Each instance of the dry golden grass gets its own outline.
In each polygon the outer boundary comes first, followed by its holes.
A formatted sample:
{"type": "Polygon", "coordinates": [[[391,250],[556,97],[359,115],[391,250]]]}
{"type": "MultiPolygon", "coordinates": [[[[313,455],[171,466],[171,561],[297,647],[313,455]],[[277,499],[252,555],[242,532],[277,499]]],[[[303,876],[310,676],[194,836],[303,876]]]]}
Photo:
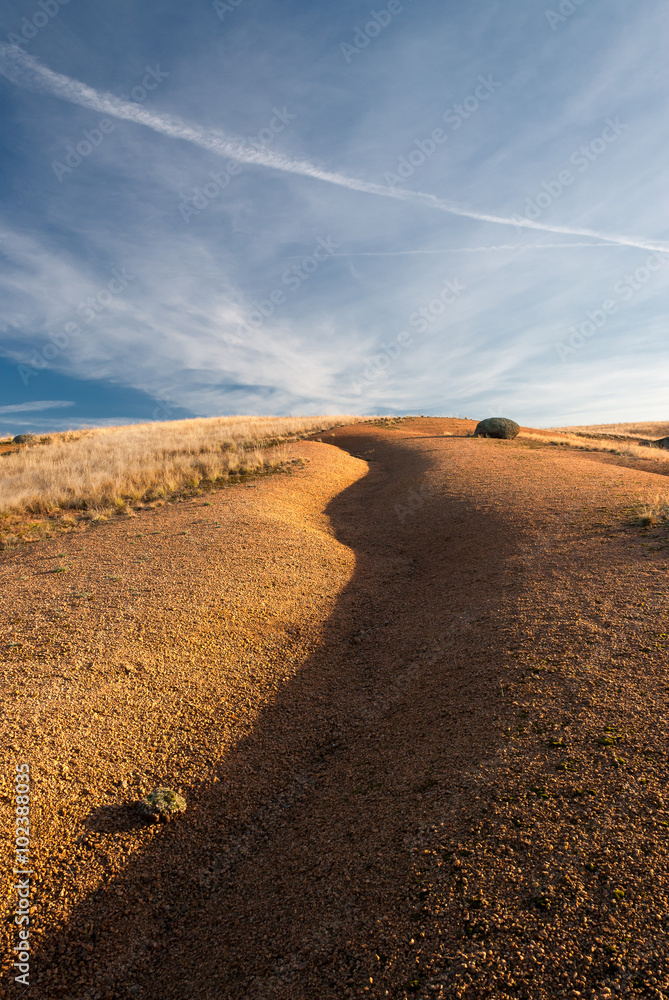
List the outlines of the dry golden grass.
{"type": "Polygon", "coordinates": [[[636,435],[627,439],[621,435],[617,440],[606,436],[588,436],[584,433],[568,433],[566,428],[564,433],[556,430],[531,432],[522,430],[518,435],[518,439],[534,440],[550,444],[561,445],[581,450],[598,451],[635,459],[640,459],[665,464],[669,462],[669,450],[651,448],[633,443],[637,439],[636,435]]]}
{"type": "Polygon", "coordinates": [[[102,517],[111,510],[124,508],[131,501],[152,501],[235,475],[266,470],[281,463],[282,456],[276,447],[297,437],[361,419],[348,416],[315,416],[288,418],[262,417],[221,417],[92,429],[49,435],[0,457],[0,515],[42,515],[74,510],[85,511],[92,517],[102,517]]]}
{"type": "Polygon", "coordinates": [[[647,439],[658,439],[669,435],[669,422],[654,421],[656,422],[640,422],[577,426],[550,428],[551,431],[584,434],[588,434],[594,437],[599,435],[610,434],[623,437],[637,437],[647,439]]]}

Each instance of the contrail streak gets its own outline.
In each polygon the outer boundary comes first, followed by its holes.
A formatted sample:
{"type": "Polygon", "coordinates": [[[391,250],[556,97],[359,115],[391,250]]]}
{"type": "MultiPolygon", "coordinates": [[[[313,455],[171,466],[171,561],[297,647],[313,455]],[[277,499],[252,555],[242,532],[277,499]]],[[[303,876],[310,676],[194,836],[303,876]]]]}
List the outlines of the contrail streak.
{"type": "MultiPolygon", "coordinates": [[[[125,101],[109,93],[101,93],[81,82],[51,70],[17,46],[0,43],[0,72],[17,85],[38,92],[45,92],[74,104],[123,120],[135,122],[161,134],[188,142],[221,156],[249,165],[263,166],[289,173],[303,176],[359,192],[427,206],[452,215],[492,224],[517,227],[521,223],[518,218],[508,218],[474,210],[427,193],[389,187],[321,169],[306,161],[296,160],[268,150],[255,148],[242,140],[217,130],[187,123],[177,116],[152,112],[139,105],[125,101]]],[[[669,253],[669,246],[655,243],[644,238],[601,233],[593,230],[553,225],[522,219],[522,228],[576,237],[584,237],[618,245],[669,253]]]]}
{"type": "Polygon", "coordinates": [[[391,251],[374,251],[343,253],[333,253],[332,257],[379,256],[387,256],[432,254],[437,255],[448,253],[470,253],[543,249],[554,249],[587,247],[596,248],[616,248],[616,244],[605,242],[594,243],[577,242],[573,243],[531,244],[502,245],[471,247],[460,247],[435,250],[419,249],[391,251]]]}

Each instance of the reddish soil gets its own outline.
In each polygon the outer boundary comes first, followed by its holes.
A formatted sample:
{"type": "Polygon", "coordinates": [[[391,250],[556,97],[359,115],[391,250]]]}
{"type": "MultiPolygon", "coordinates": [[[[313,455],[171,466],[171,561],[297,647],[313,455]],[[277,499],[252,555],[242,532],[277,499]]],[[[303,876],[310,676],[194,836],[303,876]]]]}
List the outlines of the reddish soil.
{"type": "MultiPolygon", "coordinates": [[[[12,786],[15,763],[30,762],[33,791],[33,948],[30,995],[41,1000],[195,1000],[339,1000],[346,997],[490,998],[663,997],[669,989],[667,815],[667,539],[662,530],[634,526],[633,508],[667,490],[665,477],[602,462],[591,454],[462,436],[474,426],[466,421],[414,419],[394,429],[356,425],[292,446],[306,467],[75,533],[1,554],[3,637],[2,731],[4,856],[12,861],[12,786]],[[136,799],[160,784],[183,792],[188,811],[167,825],[146,825],[137,818],[136,799]]],[[[1,995],[18,996],[9,966],[15,928],[5,920],[1,995]]],[[[11,870],[4,883],[7,914],[16,906],[11,870]]]]}

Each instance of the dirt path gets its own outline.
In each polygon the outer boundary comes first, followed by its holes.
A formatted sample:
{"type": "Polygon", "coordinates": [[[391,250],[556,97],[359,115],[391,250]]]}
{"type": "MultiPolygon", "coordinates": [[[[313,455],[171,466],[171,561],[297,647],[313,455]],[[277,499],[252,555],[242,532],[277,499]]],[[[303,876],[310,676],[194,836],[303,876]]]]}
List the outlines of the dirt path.
{"type": "Polygon", "coordinates": [[[211,998],[474,997],[663,996],[667,983],[667,820],[663,798],[667,777],[667,559],[663,546],[627,524],[630,505],[662,492],[663,478],[552,449],[442,435],[464,430],[464,421],[415,420],[395,429],[351,428],[294,450],[309,463],[289,477],[277,476],[2,557],[3,620],[15,623],[4,649],[4,775],[11,775],[17,760],[29,760],[35,779],[36,931],[32,996],[41,998],[211,998]],[[131,802],[157,783],[182,789],[190,806],[184,817],[165,827],[139,826],[131,802]]]}

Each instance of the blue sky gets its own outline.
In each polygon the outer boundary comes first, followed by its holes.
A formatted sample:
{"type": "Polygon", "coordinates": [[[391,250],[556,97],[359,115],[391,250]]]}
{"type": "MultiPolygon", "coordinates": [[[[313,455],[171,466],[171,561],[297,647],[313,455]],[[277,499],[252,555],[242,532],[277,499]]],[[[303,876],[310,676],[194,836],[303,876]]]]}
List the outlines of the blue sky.
{"type": "Polygon", "coordinates": [[[509,416],[535,426],[667,418],[666,316],[669,261],[666,183],[667,6],[651,0],[632,7],[621,0],[519,0],[515,3],[396,0],[375,5],[347,0],[334,4],[248,0],[142,3],[119,0],[3,0],[0,4],[0,432],[237,413],[411,413],[509,416]]]}

